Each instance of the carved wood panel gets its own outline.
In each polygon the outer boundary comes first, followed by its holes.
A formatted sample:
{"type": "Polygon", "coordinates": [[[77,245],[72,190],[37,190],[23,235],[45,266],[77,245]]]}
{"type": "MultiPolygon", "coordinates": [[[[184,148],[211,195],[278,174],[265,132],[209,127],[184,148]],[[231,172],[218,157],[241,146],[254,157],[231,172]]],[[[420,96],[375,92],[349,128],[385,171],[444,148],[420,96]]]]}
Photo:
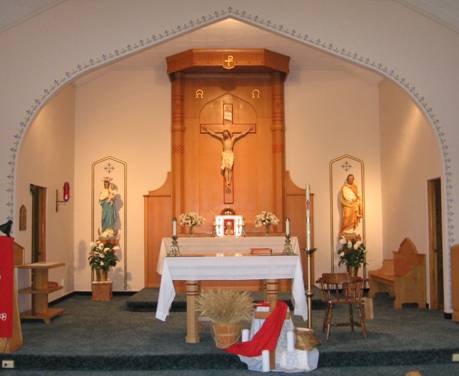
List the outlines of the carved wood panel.
{"type": "MultiPolygon", "coordinates": [[[[209,220],[196,231],[210,233],[213,219],[226,205],[224,201],[224,181],[221,171],[221,158],[222,146],[221,142],[204,131],[204,127],[210,127],[216,132],[228,129],[235,133],[240,133],[253,126],[254,130],[236,143],[234,147],[234,165],[233,169],[234,191],[234,202],[231,206],[238,214],[242,214],[246,220],[247,231],[260,231],[253,228],[255,215],[264,210],[275,211],[273,206],[274,198],[273,194],[272,121],[271,79],[269,74],[219,75],[197,75],[186,75],[184,94],[184,169],[183,173],[184,191],[183,211],[197,211],[209,220]],[[232,104],[232,122],[225,121],[223,107],[232,104]],[[204,100],[192,97],[198,88],[204,88],[206,95],[204,100]],[[252,98],[252,91],[255,86],[262,93],[259,98],[252,98]]],[[[283,213],[275,213],[282,218],[283,213]]]]}

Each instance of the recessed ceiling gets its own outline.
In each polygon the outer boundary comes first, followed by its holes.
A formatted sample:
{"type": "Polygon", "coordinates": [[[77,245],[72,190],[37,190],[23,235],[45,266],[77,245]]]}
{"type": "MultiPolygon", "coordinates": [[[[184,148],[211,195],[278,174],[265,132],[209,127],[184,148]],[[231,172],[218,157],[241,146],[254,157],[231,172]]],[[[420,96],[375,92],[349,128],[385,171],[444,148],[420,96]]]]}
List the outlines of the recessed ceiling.
{"type": "Polygon", "coordinates": [[[314,70],[343,70],[353,74],[373,84],[377,84],[383,79],[381,75],[310,46],[305,45],[287,38],[234,19],[227,19],[183,35],[120,60],[101,70],[90,73],[81,77],[76,81],[77,85],[87,82],[110,70],[135,70],[158,69],[162,70],[166,73],[166,57],[193,48],[265,48],[289,56],[291,70],[301,69],[314,70]]]}

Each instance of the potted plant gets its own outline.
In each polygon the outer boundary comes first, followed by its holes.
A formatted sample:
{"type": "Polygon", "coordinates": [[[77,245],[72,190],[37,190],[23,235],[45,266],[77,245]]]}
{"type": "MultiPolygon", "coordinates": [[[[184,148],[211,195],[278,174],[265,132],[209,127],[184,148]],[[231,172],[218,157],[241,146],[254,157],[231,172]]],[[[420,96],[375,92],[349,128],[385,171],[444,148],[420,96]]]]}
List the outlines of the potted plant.
{"type": "Polygon", "coordinates": [[[270,232],[271,226],[279,224],[279,220],[275,214],[271,212],[267,211],[262,211],[260,214],[256,215],[255,220],[255,227],[259,227],[264,226],[265,230],[265,234],[267,234],[270,232]]]}
{"type": "Polygon", "coordinates": [[[195,226],[199,226],[203,224],[206,220],[206,219],[195,212],[189,212],[185,213],[181,213],[179,217],[179,224],[188,228],[188,234],[192,234],[195,226]]]}
{"type": "Polygon", "coordinates": [[[113,239],[105,239],[101,238],[95,242],[91,243],[90,247],[91,247],[90,253],[88,259],[91,267],[96,273],[96,277],[97,281],[106,281],[108,273],[111,267],[114,267],[119,259],[116,253],[120,248],[113,239]]]}
{"type": "Polygon", "coordinates": [[[228,347],[235,343],[239,340],[241,332],[241,323],[245,321],[250,321],[253,314],[253,302],[252,298],[248,292],[237,291],[226,289],[221,289],[217,290],[210,290],[202,292],[197,301],[197,310],[200,311],[201,316],[207,316],[212,322],[212,326],[213,336],[217,347],[223,349],[228,347]]]}
{"type": "Polygon", "coordinates": [[[360,235],[352,239],[347,239],[343,237],[340,238],[339,243],[341,244],[341,248],[337,252],[339,256],[339,265],[345,264],[349,273],[353,276],[357,276],[359,268],[365,263],[366,257],[366,250],[365,246],[361,240],[360,235]]]}

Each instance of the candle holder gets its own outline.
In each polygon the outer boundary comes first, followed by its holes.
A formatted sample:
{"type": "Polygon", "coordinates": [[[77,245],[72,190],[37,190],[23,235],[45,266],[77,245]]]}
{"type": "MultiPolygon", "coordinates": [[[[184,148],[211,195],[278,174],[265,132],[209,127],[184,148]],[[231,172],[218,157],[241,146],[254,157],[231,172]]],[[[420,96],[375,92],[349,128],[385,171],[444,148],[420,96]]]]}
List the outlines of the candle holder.
{"type": "Polygon", "coordinates": [[[242,237],[246,237],[245,225],[245,221],[242,225],[241,223],[241,235],[242,237]]]}
{"type": "Polygon", "coordinates": [[[177,239],[177,236],[172,236],[172,241],[167,253],[167,256],[170,257],[175,257],[180,256],[180,251],[177,239]]]}
{"type": "Polygon", "coordinates": [[[311,248],[309,249],[305,249],[305,250],[307,257],[308,280],[308,286],[306,296],[307,296],[308,314],[308,329],[312,329],[312,298],[314,295],[312,289],[313,282],[312,279],[312,265],[311,258],[313,254],[317,249],[315,248],[311,248]]]}
{"type": "Polygon", "coordinates": [[[286,235],[288,234],[285,235],[285,240],[283,250],[283,254],[286,255],[294,255],[294,250],[291,241],[291,236],[290,234],[286,235]]]}

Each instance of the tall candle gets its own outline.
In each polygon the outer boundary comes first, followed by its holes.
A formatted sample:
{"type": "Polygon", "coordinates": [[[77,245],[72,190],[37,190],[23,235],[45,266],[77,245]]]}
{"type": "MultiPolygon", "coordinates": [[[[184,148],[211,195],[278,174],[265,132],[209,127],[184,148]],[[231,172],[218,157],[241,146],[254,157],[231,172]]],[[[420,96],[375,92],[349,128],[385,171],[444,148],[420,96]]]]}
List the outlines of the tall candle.
{"type": "Polygon", "coordinates": [[[269,350],[263,350],[262,353],[262,371],[265,372],[269,372],[270,370],[270,361],[269,350]]]}
{"type": "Polygon", "coordinates": [[[286,236],[290,236],[290,222],[289,218],[286,218],[285,224],[285,228],[286,236]]]}
{"type": "Polygon", "coordinates": [[[310,191],[310,184],[306,185],[306,247],[308,250],[312,248],[311,237],[311,216],[310,209],[311,211],[310,191]]]}
{"type": "Polygon", "coordinates": [[[287,351],[290,352],[294,351],[295,349],[295,333],[292,331],[288,331],[287,334],[287,351]]]}
{"type": "Polygon", "coordinates": [[[172,221],[172,236],[175,237],[176,237],[177,233],[177,221],[175,217],[174,217],[172,221]]]}

